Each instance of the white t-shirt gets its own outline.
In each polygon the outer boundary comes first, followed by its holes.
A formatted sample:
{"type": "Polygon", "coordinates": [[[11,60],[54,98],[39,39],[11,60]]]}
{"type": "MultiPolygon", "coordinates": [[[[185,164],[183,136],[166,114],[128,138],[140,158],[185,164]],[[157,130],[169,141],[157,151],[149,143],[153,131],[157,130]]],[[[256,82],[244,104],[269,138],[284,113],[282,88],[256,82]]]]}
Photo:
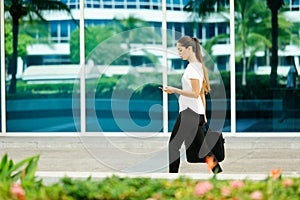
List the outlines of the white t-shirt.
{"type": "MultiPolygon", "coordinates": [[[[200,89],[201,91],[203,81],[204,79],[204,75],[203,71],[202,64],[198,62],[194,62],[196,63],[189,63],[186,69],[185,70],[181,80],[182,82],[182,89],[188,91],[192,91],[191,79],[199,79],[200,89]]],[[[203,104],[200,96],[197,98],[188,97],[181,95],[179,97],[179,112],[180,112],[188,108],[192,109],[195,112],[199,114],[205,114],[205,112],[203,104]]]]}

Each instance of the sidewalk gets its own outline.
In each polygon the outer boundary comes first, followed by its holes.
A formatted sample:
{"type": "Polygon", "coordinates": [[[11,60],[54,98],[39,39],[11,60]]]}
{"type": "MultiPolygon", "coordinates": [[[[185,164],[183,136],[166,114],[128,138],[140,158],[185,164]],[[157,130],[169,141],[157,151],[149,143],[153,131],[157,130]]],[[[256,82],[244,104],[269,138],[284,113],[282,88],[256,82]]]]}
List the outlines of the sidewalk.
{"type": "MultiPolygon", "coordinates": [[[[101,178],[115,174],[122,176],[143,176],[165,178],[173,178],[181,175],[185,175],[194,178],[208,178],[213,175],[208,171],[206,164],[190,164],[186,163],[184,153],[182,159],[180,173],[175,175],[167,173],[168,167],[167,163],[168,159],[167,150],[168,136],[146,135],[139,136],[135,133],[134,135],[127,134],[127,137],[109,136],[65,137],[33,137],[11,136],[1,137],[0,150],[1,157],[6,151],[15,162],[31,156],[40,155],[40,159],[38,167],[37,175],[48,180],[65,176],[77,178],[84,178],[91,175],[94,178],[101,178]]],[[[225,136],[226,159],[221,163],[224,172],[218,176],[225,179],[239,179],[244,178],[259,179],[263,179],[270,174],[270,170],[281,168],[283,176],[300,176],[300,137],[261,137],[229,136],[225,136]]]]}

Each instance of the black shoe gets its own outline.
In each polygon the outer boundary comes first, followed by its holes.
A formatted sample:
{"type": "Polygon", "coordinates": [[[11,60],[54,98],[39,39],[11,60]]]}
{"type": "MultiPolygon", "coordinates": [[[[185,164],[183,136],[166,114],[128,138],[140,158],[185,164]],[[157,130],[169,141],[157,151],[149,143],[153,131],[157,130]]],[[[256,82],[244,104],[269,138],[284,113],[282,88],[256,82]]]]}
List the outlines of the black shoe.
{"type": "Polygon", "coordinates": [[[223,171],[220,165],[219,166],[219,162],[212,170],[212,171],[214,174],[221,173],[223,171]]]}

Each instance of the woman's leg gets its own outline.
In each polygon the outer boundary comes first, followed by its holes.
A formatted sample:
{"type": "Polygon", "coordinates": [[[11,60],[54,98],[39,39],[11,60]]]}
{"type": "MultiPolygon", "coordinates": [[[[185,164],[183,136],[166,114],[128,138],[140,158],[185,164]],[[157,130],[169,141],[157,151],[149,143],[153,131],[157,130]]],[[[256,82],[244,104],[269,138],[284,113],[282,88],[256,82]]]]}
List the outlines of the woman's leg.
{"type": "Polygon", "coordinates": [[[181,115],[179,114],[173,128],[169,142],[169,173],[178,173],[180,162],[180,151],[179,153],[180,146],[178,149],[178,145],[171,141],[175,138],[175,137],[178,131],[180,124],[181,119],[181,115]]]}
{"type": "Polygon", "coordinates": [[[180,113],[180,116],[178,117],[173,129],[171,137],[169,141],[169,172],[172,173],[178,173],[180,162],[180,149],[184,141],[187,146],[190,146],[192,142],[195,137],[197,131],[200,118],[200,116],[196,113],[190,109],[186,109],[180,113]]]}

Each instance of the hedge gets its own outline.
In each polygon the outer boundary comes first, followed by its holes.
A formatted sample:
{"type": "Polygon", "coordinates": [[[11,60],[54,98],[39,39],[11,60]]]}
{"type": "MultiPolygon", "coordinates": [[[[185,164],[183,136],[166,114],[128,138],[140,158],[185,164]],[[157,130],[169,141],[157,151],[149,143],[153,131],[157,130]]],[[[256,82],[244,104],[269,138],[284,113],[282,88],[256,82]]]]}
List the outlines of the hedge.
{"type": "Polygon", "coordinates": [[[58,182],[47,185],[43,184],[43,180],[36,177],[35,174],[37,167],[39,156],[35,156],[27,158],[15,164],[6,154],[2,158],[0,165],[0,199],[7,200],[89,200],[138,200],[142,199],[149,200],[161,200],[178,199],[182,200],[207,199],[214,199],[267,200],[298,200],[300,195],[300,178],[282,177],[281,169],[273,169],[265,180],[259,181],[247,180],[218,180],[216,175],[207,180],[202,180],[192,179],[182,176],[174,180],[168,179],[155,179],[139,177],[135,178],[113,176],[105,178],[102,180],[94,180],[90,177],[83,180],[66,177],[59,180],[58,182]]]}
{"type": "MultiPolygon", "coordinates": [[[[108,98],[115,97],[120,98],[127,97],[127,94],[133,94],[131,98],[140,99],[161,99],[160,89],[158,91],[158,86],[162,85],[162,73],[148,73],[133,73],[126,75],[115,75],[110,77],[102,76],[98,79],[87,79],[86,84],[86,90],[87,96],[92,96],[98,98],[108,98]]],[[[72,95],[76,95],[80,92],[79,87],[80,85],[78,80],[72,82],[46,83],[41,84],[39,83],[29,83],[19,80],[17,84],[17,94],[7,94],[8,99],[44,98],[72,97],[72,95]]],[[[269,82],[269,75],[257,75],[253,73],[247,73],[246,81],[246,85],[242,85],[242,73],[236,73],[236,99],[272,99],[273,91],[270,87],[269,82]]],[[[222,80],[221,80],[224,85],[226,96],[228,99],[230,96],[230,72],[224,72],[226,71],[220,73],[222,80]]],[[[170,74],[168,78],[169,85],[181,87],[180,74],[170,74]]],[[[212,92],[220,90],[220,85],[216,84],[211,84],[212,92]]],[[[278,89],[284,89],[284,85],[279,85],[278,89]]],[[[170,96],[170,98],[175,98],[174,96],[170,96]]]]}

